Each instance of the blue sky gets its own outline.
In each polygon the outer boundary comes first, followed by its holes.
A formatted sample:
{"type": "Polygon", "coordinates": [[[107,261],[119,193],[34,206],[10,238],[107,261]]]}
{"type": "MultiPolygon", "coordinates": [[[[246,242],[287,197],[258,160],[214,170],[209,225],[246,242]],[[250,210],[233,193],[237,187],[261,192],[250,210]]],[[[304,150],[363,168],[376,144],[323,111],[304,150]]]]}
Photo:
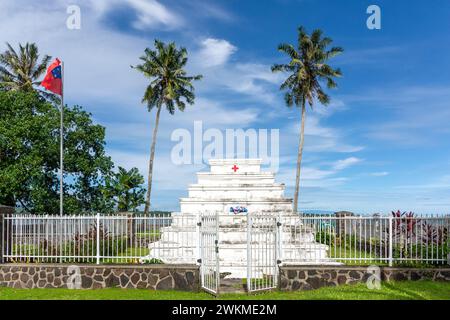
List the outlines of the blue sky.
{"type": "Polygon", "coordinates": [[[275,48],[281,42],[295,43],[297,26],[303,25],[309,30],[320,28],[346,51],[332,63],[342,69],[344,75],[339,81],[339,88],[330,92],[332,102],[327,108],[318,105],[308,113],[300,201],[300,209],[340,210],[344,209],[362,213],[385,212],[396,209],[428,213],[450,213],[450,65],[449,52],[450,2],[443,0],[427,1],[345,1],[307,0],[241,1],[71,0],[43,1],[8,0],[0,2],[0,49],[4,51],[4,43],[36,42],[42,52],[64,59],[66,68],[66,103],[79,104],[92,113],[96,122],[106,126],[107,149],[116,164],[129,168],[135,165],[146,176],[150,141],[154,118],[140,102],[147,80],[129,67],[136,64],[145,47],[152,46],[154,38],[175,42],[187,48],[190,55],[189,72],[204,74],[204,79],[198,83],[196,104],[185,111],[172,116],[163,112],[157,146],[153,202],[156,209],[178,210],[178,197],[186,196],[187,184],[195,182],[195,171],[207,169],[202,165],[174,165],[170,160],[170,151],[176,143],[170,140],[171,131],[178,128],[192,129],[194,120],[202,120],[205,128],[256,128],[280,128],[280,166],[276,179],[287,184],[286,194],[292,197],[300,114],[299,109],[287,109],[278,88],[283,76],[270,73],[271,64],[287,61],[275,48]],[[381,7],[381,30],[369,30],[366,26],[366,7],[375,3],[381,7]],[[66,29],[67,8],[71,3],[81,7],[81,30],[66,29]]]}

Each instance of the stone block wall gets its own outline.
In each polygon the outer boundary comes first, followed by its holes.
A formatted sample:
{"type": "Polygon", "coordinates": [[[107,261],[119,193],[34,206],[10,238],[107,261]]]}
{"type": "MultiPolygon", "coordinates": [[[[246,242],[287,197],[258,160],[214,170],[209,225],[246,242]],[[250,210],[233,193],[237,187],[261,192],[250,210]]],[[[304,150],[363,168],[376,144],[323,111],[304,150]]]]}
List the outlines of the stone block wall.
{"type": "MultiPolygon", "coordinates": [[[[80,273],[81,289],[120,288],[133,288],[155,290],[169,290],[173,289],[187,291],[199,291],[199,267],[195,265],[144,265],[140,266],[120,265],[78,265],[80,273]]],[[[0,286],[16,288],[67,288],[68,281],[74,284],[76,277],[69,278],[73,273],[72,269],[68,269],[70,265],[58,264],[5,264],[0,266],[0,286]]]]}
{"type": "MultiPolygon", "coordinates": [[[[365,283],[372,273],[368,272],[366,267],[353,267],[337,266],[333,267],[309,266],[285,266],[280,268],[280,280],[279,282],[280,290],[285,291],[308,290],[315,289],[326,286],[335,286],[345,284],[365,283]]],[[[385,281],[420,280],[424,279],[438,281],[450,281],[450,268],[429,268],[425,269],[417,268],[404,268],[380,267],[380,272],[381,280],[385,281]]]]}

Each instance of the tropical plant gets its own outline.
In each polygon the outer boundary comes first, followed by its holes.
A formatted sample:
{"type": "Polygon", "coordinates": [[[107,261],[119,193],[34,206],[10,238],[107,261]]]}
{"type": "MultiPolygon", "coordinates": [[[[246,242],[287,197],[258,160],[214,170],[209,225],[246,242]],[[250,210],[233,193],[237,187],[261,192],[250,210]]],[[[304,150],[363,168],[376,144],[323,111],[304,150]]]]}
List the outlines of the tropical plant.
{"type": "Polygon", "coordinates": [[[322,87],[322,83],[326,83],[327,89],[335,88],[337,85],[334,79],[342,75],[340,69],[335,69],[327,64],[328,60],[343,52],[342,47],[332,47],[328,50],[328,46],[332,43],[332,39],[328,37],[322,37],[323,33],[320,29],[314,30],[309,36],[303,27],[298,27],[298,43],[296,47],[294,45],[283,43],[278,46],[278,50],[286,54],[290,59],[289,63],[283,64],[274,64],[272,67],[272,72],[283,72],[288,73],[288,78],[280,85],[280,90],[285,91],[284,99],[288,107],[295,105],[301,108],[301,124],[297,159],[296,180],[294,200],[294,212],[298,209],[299,186],[301,169],[301,165],[304,142],[304,134],[306,111],[306,102],[312,108],[317,99],[323,105],[327,105],[331,98],[326,94],[322,87]]]}
{"type": "Polygon", "coordinates": [[[448,239],[448,229],[444,226],[439,226],[433,225],[424,221],[422,224],[422,233],[421,231],[422,238],[421,240],[423,244],[430,244],[441,245],[446,243],[448,239]]]}
{"type": "Polygon", "coordinates": [[[146,47],[144,55],[140,57],[142,63],[132,67],[140,72],[150,79],[150,83],[146,89],[142,101],[147,103],[148,111],[156,108],[156,118],[153,133],[150,154],[148,180],[148,186],[145,203],[145,208],[144,212],[147,214],[150,208],[150,203],[155,147],[161,109],[163,104],[170,114],[174,115],[176,107],[179,111],[184,111],[187,103],[192,105],[195,99],[193,81],[202,79],[202,75],[188,76],[185,68],[188,60],[186,48],[179,48],[179,50],[173,42],[166,44],[156,39],[154,43],[155,51],[146,47]]]}
{"type": "Polygon", "coordinates": [[[6,51],[0,54],[0,87],[4,90],[37,91],[42,96],[46,98],[53,98],[54,95],[38,88],[41,82],[37,79],[44,73],[51,58],[50,56],[46,55],[39,61],[39,52],[35,43],[26,43],[25,45],[19,44],[19,48],[17,52],[9,43],[6,43],[7,47],[6,51]]]}
{"type": "Polygon", "coordinates": [[[404,235],[407,240],[416,234],[416,226],[421,220],[414,217],[414,212],[403,212],[403,213],[399,210],[393,211],[391,213],[393,217],[393,228],[394,236],[398,234],[399,235],[404,235]]]}
{"type": "Polygon", "coordinates": [[[138,207],[144,203],[144,198],[145,190],[142,186],[144,179],[137,168],[133,168],[127,171],[125,168],[119,166],[117,173],[112,174],[112,176],[106,178],[105,192],[107,197],[114,198],[117,205],[117,209],[121,212],[136,211],[138,207]]]}

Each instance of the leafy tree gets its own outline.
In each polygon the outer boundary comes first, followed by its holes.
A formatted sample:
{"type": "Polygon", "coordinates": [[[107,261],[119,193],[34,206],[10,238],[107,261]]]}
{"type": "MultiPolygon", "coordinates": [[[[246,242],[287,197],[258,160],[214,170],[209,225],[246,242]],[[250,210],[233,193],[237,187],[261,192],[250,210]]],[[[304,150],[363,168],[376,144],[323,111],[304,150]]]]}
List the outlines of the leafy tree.
{"type": "MultiPolygon", "coordinates": [[[[59,181],[58,177],[59,163],[59,112],[57,108],[34,92],[16,91],[0,91],[0,203],[13,206],[17,205],[32,213],[45,213],[52,214],[59,212],[59,181]]],[[[92,123],[91,115],[78,106],[70,107],[66,106],[64,110],[65,115],[64,150],[65,163],[64,180],[64,213],[94,212],[106,212],[112,210],[113,202],[109,199],[105,198],[102,192],[105,178],[110,174],[113,165],[111,159],[105,155],[105,131],[104,127],[92,123]]]]}
{"type": "Polygon", "coordinates": [[[276,64],[271,67],[273,72],[283,72],[288,73],[288,78],[280,85],[280,90],[286,91],[284,96],[287,106],[291,107],[295,104],[296,106],[301,107],[301,125],[297,161],[296,180],[294,200],[294,211],[297,211],[298,204],[299,186],[304,139],[304,134],[306,111],[306,102],[312,108],[316,99],[325,106],[329,103],[330,99],[322,87],[322,83],[326,83],[327,89],[335,88],[337,85],[334,79],[342,75],[340,69],[334,69],[327,63],[329,59],[343,52],[342,47],[333,47],[328,50],[328,46],[332,43],[332,39],[328,37],[323,37],[323,32],[320,30],[314,30],[309,36],[303,27],[298,27],[298,43],[296,48],[290,44],[283,43],[278,46],[278,50],[286,54],[290,60],[287,64],[276,64]]]}
{"type": "Polygon", "coordinates": [[[107,195],[107,198],[114,198],[119,212],[127,212],[136,211],[140,205],[144,204],[145,200],[144,201],[145,190],[142,186],[144,179],[137,168],[133,168],[128,171],[122,167],[118,166],[118,172],[110,176],[106,180],[106,184],[105,191],[107,195]]]}
{"type": "Polygon", "coordinates": [[[187,54],[187,50],[183,48],[178,49],[173,42],[166,44],[156,39],[154,43],[155,50],[145,48],[145,55],[141,56],[142,63],[133,67],[150,79],[150,83],[147,87],[143,97],[142,102],[146,102],[149,112],[156,107],[156,117],[152,140],[150,155],[148,179],[148,186],[145,204],[145,213],[149,213],[155,147],[161,109],[163,104],[170,114],[174,114],[176,108],[181,111],[185,111],[186,103],[193,105],[195,97],[192,81],[201,79],[202,75],[190,76],[186,75],[185,67],[188,60],[187,54]]]}
{"type": "Polygon", "coordinates": [[[48,64],[52,56],[45,55],[40,62],[39,59],[39,53],[36,44],[32,43],[26,43],[25,45],[19,44],[19,48],[18,53],[8,42],[7,45],[8,49],[4,52],[0,54],[0,88],[4,90],[21,91],[37,91],[42,96],[46,98],[56,99],[56,96],[43,90],[38,87],[41,82],[37,79],[45,73],[48,64]]]}

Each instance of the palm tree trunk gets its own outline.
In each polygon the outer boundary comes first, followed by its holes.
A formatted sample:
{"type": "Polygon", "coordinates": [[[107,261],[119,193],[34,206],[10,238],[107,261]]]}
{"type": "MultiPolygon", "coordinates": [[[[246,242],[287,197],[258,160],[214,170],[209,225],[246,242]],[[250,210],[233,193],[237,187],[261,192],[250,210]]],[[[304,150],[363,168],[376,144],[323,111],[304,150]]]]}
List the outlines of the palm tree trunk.
{"type": "Polygon", "coordinates": [[[148,187],[146,197],[144,213],[147,214],[149,213],[150,205],[150,200],[152,183],[153,167],[154,158],[156,141],[159,122],[161,107],[160,105],[157,109],[155,124],[155,125],[152,138],[152,143],[150,153],[149,169],[148,178],[148,187]]]}
{"type": "Polygon", "coordinates": [[[304,100],[302,104],[301,123],[300,136],[299,140],[298,155],[297,160],[296,181],[295,189],[294,202],[294,207],[293,209],[296,214],[298,206],[299,190],[300,177],[301,169],[301,165],[303,149],[304,141],[304,133],[305,123],[306,111],[305,102],[304,100]]]}

